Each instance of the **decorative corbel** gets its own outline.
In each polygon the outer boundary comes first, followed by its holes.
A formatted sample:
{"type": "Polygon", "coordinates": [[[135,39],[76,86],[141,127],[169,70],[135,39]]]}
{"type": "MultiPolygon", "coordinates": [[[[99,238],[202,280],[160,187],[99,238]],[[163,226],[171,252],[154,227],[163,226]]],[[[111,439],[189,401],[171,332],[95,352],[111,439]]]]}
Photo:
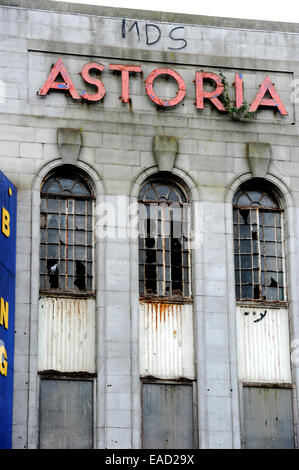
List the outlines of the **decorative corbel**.
{"type": "Polygon", "coordinates": [[[247,145],[247,155],[251,171],[253,177],[259,177],[263,178],[267,175],[271,159],[271,147],[269,143],[249,142],[247,145]]]}
{"type": "Polygon", "coordinates": [[[57,136],[58,148],[60,156],[64,164],[72,164],[76,166],[81,146],[81,129],[63,128],[57,128],[57,136]]]}
{"type": "Polygon", "coordinates": [[[164,136],[156,135],[154,138],[154,154],[155,158],[159,171],[167,171],[171,172],[173,169],[178,151],[178,138],[171,136],[164,136]]]}

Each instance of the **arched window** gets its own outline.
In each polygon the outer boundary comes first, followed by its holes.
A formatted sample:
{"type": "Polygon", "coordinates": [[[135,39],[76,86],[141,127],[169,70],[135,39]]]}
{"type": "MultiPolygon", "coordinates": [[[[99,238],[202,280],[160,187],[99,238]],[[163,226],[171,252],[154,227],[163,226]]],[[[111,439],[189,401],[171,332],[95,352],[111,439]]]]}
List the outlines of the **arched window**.
{"type": "Polygon", "coordinates": [[[93,206],[94,194],[88,180],[82,172],[78,173],[77,169],[66,165],[57,169],[48,176],[42,185],[41,194],[41,226],[40,263],[40,289],[45,292],[50,291],[69,293],[87,293],[93,290],[93,206]]]}
{"type": "Polygon", "coordinates": [[[274,301],[286,301],[284,270],[283,241],[283,212],[278,199],[272,188],[264,182],[253,180],[244,184],[236,193],[233,200],[234,222],[235,279],[237,300],[274,301]]]}
{"type": "Polygon", "coordinates": [[[139,212],[140,216],[139,237],[139,289],[141,297],[178,299],[191,297],[190,269],[190,235],[189,216],[190,206],[187,194],[179,184],[162,179],[156,179],[148,182],[143,186],[139,195],[139,212]]]}

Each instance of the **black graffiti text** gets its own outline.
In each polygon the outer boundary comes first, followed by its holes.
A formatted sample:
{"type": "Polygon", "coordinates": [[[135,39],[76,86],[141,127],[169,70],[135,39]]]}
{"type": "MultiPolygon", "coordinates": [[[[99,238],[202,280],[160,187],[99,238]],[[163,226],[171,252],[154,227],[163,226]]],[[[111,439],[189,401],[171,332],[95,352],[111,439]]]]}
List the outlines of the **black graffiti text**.
{"type": "MultiPolygon", "coordinates": [[[[155,24],[151,23],[142,23],[142,27],[140,27],[140,23],[137,21],[130,22],[130,24],[128,20],[122,19],[122,38],[125,39],[128,37],[134,37],[131,35],[135,35],[139,42],[143,41],[146,46],[152,46],[158,43],[162,40],[162,31],[160,27],[155,24]]],[[[177,26],[168,31],[168,50],[180,50],[186,48],[188,42],[183,37],[185,28],[182,26],[177,26]]]]}

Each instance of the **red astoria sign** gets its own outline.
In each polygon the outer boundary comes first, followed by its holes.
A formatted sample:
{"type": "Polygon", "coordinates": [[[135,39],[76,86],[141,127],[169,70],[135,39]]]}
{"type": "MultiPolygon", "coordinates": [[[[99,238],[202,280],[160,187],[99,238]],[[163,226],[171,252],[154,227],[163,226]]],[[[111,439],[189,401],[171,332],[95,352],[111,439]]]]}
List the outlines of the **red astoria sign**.
{"type": "MultiPolygon", "coordinates": [[[[64,91],[68,91],[73,99],[78,100],[83,99],[90,102],[96,102],[102,100],[106,92],[105,87],[101,80],[91,76],[89,71],[94,70],[101,72],[104,70],[104,65],[97,63],[89,63],[84,65],[82,70],[81,75],[85,82],[89,84],[94,85],[97,89],[95,93],[88,93],[85,91],[79,95],[65,67],[61,58],[59,58],[50,73],[44,84],[37,94],[44,96],[52,89],[64,91]],[[55,81],[59,75],[62,77],[63,81],[55,81]]],[[[186,92],[186,86],[184,81],[180,74],[174,70],[169,68],[158,68],[151,72],[145,82],[145,89],[148,96],[154,103],[163,108],[168,108],[176,105],[182,101],[186,92]],[[161,75],[173,77],[177,84],[178,88],[178,92],[174,98],[167,100],[158,97],[154,90],[154,80],[161,75]]],[[[223,92],[224,86],[221,77],[217,74],[211,72],[199,71],[195,74],[196,109],[204,109],[204,100],[208,100],[220,111],[226,111],[224,106],[219,98],[223,92]],[[215,87],[213,91],[205,91],[204,86],[205,79],[213,83],[215,87]]],[[[252,102],[249,111],[254,113],[261,106],[266,106],[271,108],[278,109],[281,115],[288,115],[286,110],[274,86],[269,77],[266,77],[260,87],[256,96],[252,102]],[[267,93],[272,98],[264,98],[267,93]]],[[[114,64],[109,64],[109,70],[120,73],[121,77],[122,91],[121,99],[125,103],[130,103],[130,98],[129,81],[130,73],[142,73],[141,66],[134,65],[114,64]]],[[[236,106],[238,109],[244,104],[243,93],[243,84],[242,75],[235,73],[235,83],[234,81],[236,106]]]]}

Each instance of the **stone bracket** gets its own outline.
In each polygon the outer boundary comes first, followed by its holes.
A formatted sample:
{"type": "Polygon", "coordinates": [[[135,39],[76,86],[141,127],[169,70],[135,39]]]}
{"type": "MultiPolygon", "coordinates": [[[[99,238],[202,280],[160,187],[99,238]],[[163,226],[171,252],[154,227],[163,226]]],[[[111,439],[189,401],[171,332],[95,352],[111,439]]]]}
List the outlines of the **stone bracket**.
{"type": "Polygon", "coordinates": [[[76,165],[78,159],[81,146],[81,129],[63,128],[57,128],[57,140],[59,153],[64,165],[65,164],[71,164],[76,165]]]}
{"type": "Polygon", "coordinates": [[[159,171],[167,171],[171,172],[173,169],[178,151],[178,138],[171,136],[163,136],[157,135],[154,137],[153,150],[155,158],[159,171]]]}
{"type": "Polygon", "coordinates": [[[249,142],[247,145],[247,155],[251,171],[253,177],[259,177],[263,178],[267,175],[269,167],[271,160],[271,147],[269,143],[249,142]]]}

